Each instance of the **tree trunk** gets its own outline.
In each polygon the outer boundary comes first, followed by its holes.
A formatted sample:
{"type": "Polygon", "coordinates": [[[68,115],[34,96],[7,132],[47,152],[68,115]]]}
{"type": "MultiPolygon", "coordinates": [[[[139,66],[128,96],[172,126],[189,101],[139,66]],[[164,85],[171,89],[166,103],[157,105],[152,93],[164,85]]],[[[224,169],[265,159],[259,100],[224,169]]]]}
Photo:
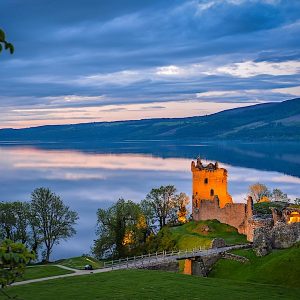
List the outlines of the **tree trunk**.
{"type": "Polygon", "coordinates": [[[46,254],[45,261],[48,262],[50,261],[50,257],[51,251],[50,247],[47,247],[46,250],[46,254]]]}

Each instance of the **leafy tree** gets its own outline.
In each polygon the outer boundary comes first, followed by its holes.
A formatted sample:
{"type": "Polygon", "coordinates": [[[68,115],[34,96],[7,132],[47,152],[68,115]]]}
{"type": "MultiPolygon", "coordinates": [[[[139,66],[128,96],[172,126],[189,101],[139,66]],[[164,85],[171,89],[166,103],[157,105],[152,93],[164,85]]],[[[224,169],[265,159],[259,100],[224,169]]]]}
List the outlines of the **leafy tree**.
{"type": "Polygon", "coordinates": [[[16,222],[15,213],[14,215],[13,207],[11,203],[0,202],[0,239],[8,239],[13,240],[14,238],[14,230],[16,222]]]}
{"type": "Polygon", "coordinates": [[[167,185],[152,189],[147,195],[145,200],[142,201],[141,205],[144,209],[149,211],[149,216],[152,216],[153,222],[159,224],[159,228],[162,229],[166,224],[171,223],[177,223],[179,216],[187,217],[188,211],[186,210],[186,206],[189,202],[188,196],[184,193],[176,194],[176,188],[172,185],[167,185]]]}
{"type": "Polygon", "coordinates": [[[4,239],[10,239],[15,242],[20,242],[24,244],[27,244],[29,240],[28,219],[29,208],[29,204],[24,202],[5,202],[7,203],[0,202],[0,236],[4,239]]]}
{"type": "Polygon", "coordinates": [[[29,244],[29,234],[30,236],[29,227],[29,223],[28,219],[29,215],[29,203],[21,202],[13,202],[12,205],[12,209],[15,216],[15,235],[13,240],[16,241],[20,242],[23,244],[29,244]]]}
{"type": "Polygon", "coordinates": [[[40,230],[39,229],[39,220],[36,216],[33,208],[31,204],[30,204],[29,208],[28,217],[28,221],[30,229],[30,234],[29,243],[32,250],[38,255],[38,251],[43,241],[43,236],[40,230]]]}
{"type": "Polygon", "coordinates": [[[97,230],[96,232],[99,237],[94,244],[93,252],[97,257],[101,257],[109,255],[120,257],[123,257],[138,247],[145,241],[148,229],[148,225],[145,217],[142,212],[140,205],[128,200],[120,199],[108,209],[99,209],[97,212],[97,230]]]}
{"type": "Polygon", "coordinates": [[[296,205],[300,205],[300,198],[296,198],[294,201],[294,202],[296,205]]]}
{"type": "Polygon", "coordinates": [[[6,36],[4,31],[0,28],[0,52],[2,51],[3,47],[3,45],[5,50],[9,50],[9,51],[12,55],[14,52],[14,46],[10,43],[6,41],[6,36]]]}
{"type": "Polygon", "coordinates": [[[36,253],[38,253],[38,248],[41,243],[41,237],[38,231],[36,224],[36,218],[32,211],[30,203],[26,202],[0,202],[0,239],[10,239],[14,242],[19,242],[24,244],[28,247],[32,249],[36,253]]]}
{"type": "Polygon", "coordinates": [[[147,195],[142,206],[147,207],[151,210],[154,217],[154,220],[158,222],[160,229],[166,225],[168,221],[176,219],[175,198],[176,189],[173,185],[162,186],[161,187],[152,189],[147,195]]]}
{"type": "Polygon", "coordinates": [[[48,188],[38,188],[33,191],[31,198],[31,202],[32,214],[34,218],[33,222],[36,227],[38,232],[41,236],[46,249],[44,255],[45,261],[49,261],[52,250],[54,245],[59,243],[61,239],[66,239],[74,235],[76,232],[73,226],[75,225],[78,218],[78,216],[76,212],[70,210],[68,206],[64,205],[63,201],[54,193],[48,188]]]}
{"type": "Polygon", "coordinates": [[[271,196],[272,201],[280,202],[278,201],[285,202],[290,202],[290,200],[287,195],[288,194],[283,193],[280,189],[273,189],[271,196]]]}
{"type": "Polygon", "coordinates": [[[10,298],[3,290],[3,288],[12,283],[25,272],[25,267],[29,261],[35,258],[35,254],[27,249],[24,244],[18,243],[14,243],[13,241],[6,239],[0,243],[0,292],[9,298],[10,298]]]}
{"type": "Polygon", "coordinates": [[[187,221],[187,217],[189,213],[188,208],[187,210],[187,206],[189,203],[189,197],[184,193],[180,193],[177,197],[176,201],[178,208],[177,214],[178,218],[178,221],[181,223],[186,223],[187,221]]]}
{"type": "Polygon", "coordinates": [[[249,187],[249,194],[253,199],[255,202],[259,202],[263,197],[270,197],[271,194],[269,190],[266,185],[259,183],[257,183],[250,186],[249,187]]]}
{"type": "Polygon", "coordinates": [[[168,229],[167,225],[166,227],[162,228],[156,235],[152,234],[147,238],[146,247],[148,252],[152,253],[158,251],[168,251],[175,250],[177,249],[176,245],[176,241],[173,237],[169,227],[168,229]]]}

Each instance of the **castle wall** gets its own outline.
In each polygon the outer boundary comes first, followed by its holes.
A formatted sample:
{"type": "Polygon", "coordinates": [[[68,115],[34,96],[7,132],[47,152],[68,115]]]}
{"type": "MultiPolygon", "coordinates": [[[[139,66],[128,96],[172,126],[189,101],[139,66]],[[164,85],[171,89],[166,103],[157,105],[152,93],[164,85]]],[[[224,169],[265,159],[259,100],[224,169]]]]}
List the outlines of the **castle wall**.
{"type": "Polygon", "coordinates": [[[202,220],[209,220],[216,219],[221,222],[232,226],[237,228],[239,233],[243,234],[247,234],[247,205],[242,203],[228,203],[221,209],[218,202],[215,198],[213,201],[207,200],[201,200],[198,207],[194,207],[193,212],[193,219],[197,221],[202,220]]]}

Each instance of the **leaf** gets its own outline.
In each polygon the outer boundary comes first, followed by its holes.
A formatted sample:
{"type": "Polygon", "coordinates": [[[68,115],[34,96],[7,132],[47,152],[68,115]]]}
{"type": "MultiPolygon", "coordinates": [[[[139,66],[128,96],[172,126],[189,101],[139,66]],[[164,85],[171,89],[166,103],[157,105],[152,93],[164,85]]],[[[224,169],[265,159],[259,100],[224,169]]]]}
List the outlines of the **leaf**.
{"type": "Polygon", "coordinates": [[[1,28],[0,31],[0,41],[3,42],[5,41],[5,34],[3,30],[1,28]]]}
{"type": "Polygon", "coordinates": [[[10,43],[7,44],[7,45],[9,49],[11,55],[12,54],[14,53],[14,46],[10,43]]]}

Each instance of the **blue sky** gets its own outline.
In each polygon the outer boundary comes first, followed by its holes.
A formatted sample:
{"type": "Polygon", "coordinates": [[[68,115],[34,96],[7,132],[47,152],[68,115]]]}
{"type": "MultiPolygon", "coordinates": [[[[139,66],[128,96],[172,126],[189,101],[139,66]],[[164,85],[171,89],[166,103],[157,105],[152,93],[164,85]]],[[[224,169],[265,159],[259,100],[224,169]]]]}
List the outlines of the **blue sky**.
{"type": "Polygon", "coordinates": [[[1,78],[0,93],[0,127],[23,127],[40,125],[160,117],[172,117],[202,115],[233,107],[272,101],[280,101],[300,96],[300,0],[210,0],[204,1],[154,0],[87,0],[83,1],[49,0],[3,0],[0,4],[0,27],[5,30],[8,40],[14,44],[16,50],[14,56],[3,52],[0,56],[0,74],[1,78]]]}

